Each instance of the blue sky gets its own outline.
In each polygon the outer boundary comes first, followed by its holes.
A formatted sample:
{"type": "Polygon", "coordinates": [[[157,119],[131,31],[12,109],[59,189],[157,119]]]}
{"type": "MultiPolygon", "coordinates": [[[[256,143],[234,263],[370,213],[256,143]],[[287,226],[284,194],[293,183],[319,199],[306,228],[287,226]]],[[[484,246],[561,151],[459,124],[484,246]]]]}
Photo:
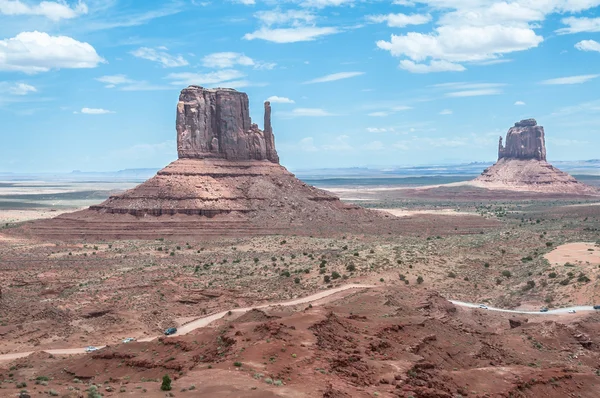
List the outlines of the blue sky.
{"type": "Polygon", "coordinates": [[[600,0],[387,0],[179,0],[175,1],[93,0],[70,1],[0,0],[0,171],[23,172],[86,170],[103,171],[144,167],[160,167],[175,159],[175,112],[179,91],[190,84],[236,88],[250,95],[252,118],[262,125],[262,101],[271,98],[277,148],[283,164],[291,169],[452,163],[495,160],[498,137],[519,119],[534,117],[546,130],[549,161],[600,158],[600,0]]]}

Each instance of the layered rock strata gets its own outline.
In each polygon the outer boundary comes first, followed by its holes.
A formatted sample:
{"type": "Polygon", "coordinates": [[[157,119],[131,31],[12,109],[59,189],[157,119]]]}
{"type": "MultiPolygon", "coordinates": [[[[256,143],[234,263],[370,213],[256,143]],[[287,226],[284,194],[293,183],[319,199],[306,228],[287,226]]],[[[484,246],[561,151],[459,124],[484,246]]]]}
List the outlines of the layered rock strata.
{"type": "Polygon", "coordinates": [[[181,92],[177,108],[177,119],[176,123],[178,152],[179,158],[193,158],[197,159],[220,158],[231,160],[268,160],[275,163],[279,163],[279,158],[275,149],[275,143],[270,121],[271,109],[269,101],[265,103],[265,131],[260,130],[257,125],[252,123],[249,113],[249,100],[247,94],[231,89],[207,89],[197,86],[190,86],[181,92]]]}
{"type": "Polygon", "coordinates": [[[600,194],[597,189],[578,182],[574,177],[556,168],[546,161],[545,131],[543,127],[538,125],[535,119],[527,119],[516,123],[508,130],[505,147],[502,143],[502,137],[500,137],[498,160],[496,164],[484,170],[482,174],[473,181],[473,185],[491,189],[501,189],[525,191],[533,191],[585,195],[595,195],[600,194]]]}

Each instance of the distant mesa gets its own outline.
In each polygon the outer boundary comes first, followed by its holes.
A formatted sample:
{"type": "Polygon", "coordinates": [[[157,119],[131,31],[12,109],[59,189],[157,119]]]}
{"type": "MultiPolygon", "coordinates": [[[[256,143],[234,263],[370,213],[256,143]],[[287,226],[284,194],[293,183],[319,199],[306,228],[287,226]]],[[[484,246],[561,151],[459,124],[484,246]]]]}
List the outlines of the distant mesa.
{"type": "Polygon", "coordinates": [[[596,195],[600,193],[597,189],[579,182],[572,176],[556,168],[547,162],[545,140],[545,132],[543,127],[538,125],[535,119],[526,119],[516,123],[507,133],[505,145],[503,145],[503,138],[500,137],[497,163],[483,171],[483,173],[472,182],[475,186],[491,189],[498,189],[584,195],[596,195]]]}
{"type": "Polygon", "coordinates": [[[61,238],[143,239],[170,236],[210,237],[279,234],[329,234],[343,231],[384,233],[392,228],[400,228],[389,215],[344,203],[330,193],[305,184],[279,164],[271,122],[271,107],[269,102],[265,102],[264,129],[260,130],[250,119],[248,96],[244,93],[225,88],[207,89],[197,86],[190,86],[182,90],[178,103],[176,123],[178,158],[144,183],[88,209],[31,224],[27,227],[34,235],[61,238]]]}

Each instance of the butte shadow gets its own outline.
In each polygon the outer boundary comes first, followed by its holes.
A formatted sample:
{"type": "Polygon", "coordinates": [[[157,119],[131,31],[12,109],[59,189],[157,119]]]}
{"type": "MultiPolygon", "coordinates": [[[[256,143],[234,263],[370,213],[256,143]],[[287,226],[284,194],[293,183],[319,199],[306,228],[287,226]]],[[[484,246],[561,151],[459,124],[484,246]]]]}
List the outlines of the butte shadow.
{"type": "Polygon", "coordinates": [[[136,187],[85,210],[61,215],[53,219],[30,222],[10,233],[62,240],[125,239],[153,239],[165,237],[207,238],[262,235],[303,235],[332,236],[345,233],[389,234],[407,232],[420,233],[424,230],[446,228],[453,233],[475,233],[486,227],[492,227],[495,223],[475,219],[459,229],[432,219],[400,220],[388,214],[345,203],[331,193],[305,184],[280,165],[271,124],[271,107],[269,102],[265,102],[264,131],[250,120],[248,95],[231,89],[206,89],[195,85],[182,90],[177,107],[177,135],[178,159],[160,171],[152,178],[136,187]]]}

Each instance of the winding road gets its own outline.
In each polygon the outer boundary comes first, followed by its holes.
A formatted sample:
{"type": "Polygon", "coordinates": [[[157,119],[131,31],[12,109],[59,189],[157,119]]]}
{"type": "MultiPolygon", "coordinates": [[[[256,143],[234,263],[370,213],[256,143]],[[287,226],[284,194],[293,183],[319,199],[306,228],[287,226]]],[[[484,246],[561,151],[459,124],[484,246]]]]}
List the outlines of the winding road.
{"type": "MultiPolygon", "coordinates": [[[[261,309],[273,306],[291,306],[313,302],[343,291],[356,288],[371,288],[375,285],[355,284],[350,284],[317,293],[290,301],[249,307],[232,309],[231,313],[244,313],[254,309],[261,309]]],[[[579,312],[592,312],[596,310],[591,306],[577,306],[550,310],[546,312],[502,309],[489,306],[481,311],[492,311],[521,314],[538,315],[548,315],[565,314],[572,310],[579,312]]],[[[197,329],[205,327],[229,313],[229,311],[225,311],[200,318],[199,318],[181,326],[173,336],[178,336],[185,335],[197,329]]],[[[55,355],[64,355],[85,354],[85,348],[73,348],[69,349],[53,349],[42,350],[40,351],[55,355]]],[[[20,358],[26,357],[37,351],[28,351],[30,352],[13,353],[0,355],[0,362],[11,361],[20,358]]],[[[480,304],[476,304],[453,300],[448,300],[453,304],[461,307],[479,309],[480,304]]],[[[154,340],[161,336],[154,336],[146,338],[139,339],[140,342],[146,342],[154,340]]],[[[103,348],[106,346],[98,346],[97,348],[103,348]]]]}

